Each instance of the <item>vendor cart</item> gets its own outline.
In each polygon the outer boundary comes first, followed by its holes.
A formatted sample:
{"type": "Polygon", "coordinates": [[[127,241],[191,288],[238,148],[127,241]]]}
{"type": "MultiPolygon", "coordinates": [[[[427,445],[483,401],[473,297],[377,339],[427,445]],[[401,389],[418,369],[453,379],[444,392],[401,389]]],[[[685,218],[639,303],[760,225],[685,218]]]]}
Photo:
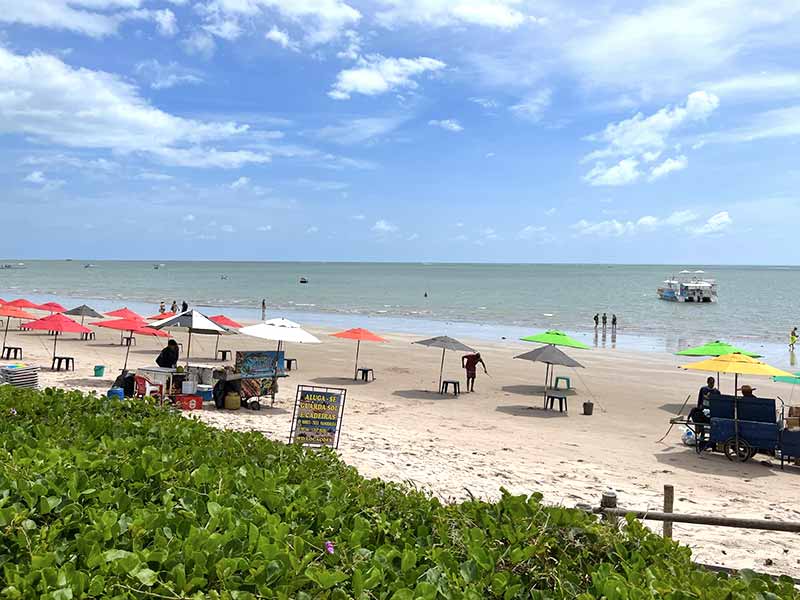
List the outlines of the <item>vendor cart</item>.
{"type": "Polygon", "coordinates": [[[785,407],[783,401],[779,399],[781,407],[779,412],[776,408],[776,399],[717,395],[709,398],[706,421],[688,419],[684,417],[672,419],[672,424],[681,424],[692,430],[696,441],[695,448],[698,453],[708,450],[723,452],[729,460],[743,462],[747,461],[759,453],[780,458],[782,469],[785,460],[800,457],[800,429],[789,429],[785,427],[785,407]]]}

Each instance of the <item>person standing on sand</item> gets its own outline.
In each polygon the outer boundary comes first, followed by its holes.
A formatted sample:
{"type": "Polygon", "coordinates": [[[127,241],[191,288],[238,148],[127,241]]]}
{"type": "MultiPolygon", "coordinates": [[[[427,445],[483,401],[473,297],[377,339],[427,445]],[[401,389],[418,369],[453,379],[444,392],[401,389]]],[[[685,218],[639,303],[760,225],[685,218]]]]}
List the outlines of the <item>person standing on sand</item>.
{"type": "Polygon", "coordinates": [[[594,322],[594,326],[596,330],[597,329],[599,324],[599,313],[596,313],[593,318],[594,322]]]}
{"type": "Polygon", "coordinates": [[[462,366],[466,371],[466,392],[474,392],[474,387],[476,376],[476,369],[478,364],[482,365],[484,371],[488,376],[488,372],[485,364],[481,357],[480,353],[473,354],[462,356],[462,366]]]}
{"type": "Polygon", "coordinates": [[[182,303],[181,312],[187,312],[189,308],[189,307],[188,303],[184,300],[182,303]]]}
{"type": "Polygon", "coordinates": [[[267,309],[266,303],[266,299],[262,299],[261,308],[261,320],[264,321],[266,320],[266,307],[267,309]]]}
{"type": "Polygon", "coordinates": [[[177,301],[175,300],[173,300],[170,310],[174,313],[177,313],[178,309],[177,301]]]}
{"type": "Polygon", "coordinates": [[[611,327],[612,325],[612,332],[615,332],[617,327],[617,316],[614,314],[612,314],[611,327]]]}
{"type": "Polygon", "coordinates": [[[166,308],[165,303],[164,301],[161,301],[159,307],[159,313],[162,314],[166,312],[166,308]]]}
{"type": "Polygon", "coordinates": [[[604,330],[607,328],[607,314],[604,312],[602,316],[602,326],[604,330]]]}
{"type": "Polygon", "coordinates": [[[798,339],[798,336],[797,327],[794,327],[790,333],[789,340],[789,348],[790,352],[795,350],[795,345],[798,339]]]}

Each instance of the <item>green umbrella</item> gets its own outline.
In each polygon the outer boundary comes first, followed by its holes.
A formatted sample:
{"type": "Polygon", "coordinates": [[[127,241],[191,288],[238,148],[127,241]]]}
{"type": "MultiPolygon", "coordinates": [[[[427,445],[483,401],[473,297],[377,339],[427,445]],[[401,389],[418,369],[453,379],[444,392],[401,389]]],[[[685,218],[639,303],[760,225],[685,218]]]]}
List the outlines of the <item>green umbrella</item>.
{"type": "Polygon", "coordinates": [[[540,334],[519,338],[523,341],[570,347],[580,349],[588,349],[589,346],[578,341],[563,332],[555,330],[550,330],[540,334]]]}
{"type": "Polygon", "coordinates": [[[725,342],[717,340],[700,346],[685,349],[676,353],[677,355],[686,356],[707,356],[714,357],[729,354],[741,354],[753,358],[758,358],[762,355],[737,348],[725,342]]]}
{"type": "Polygon", "coordinates": [[[793,376],[773,376],[772,379],[775,382],[780,382],[794,384],[800,384],[800,372],[796,372],[793,376]]]}

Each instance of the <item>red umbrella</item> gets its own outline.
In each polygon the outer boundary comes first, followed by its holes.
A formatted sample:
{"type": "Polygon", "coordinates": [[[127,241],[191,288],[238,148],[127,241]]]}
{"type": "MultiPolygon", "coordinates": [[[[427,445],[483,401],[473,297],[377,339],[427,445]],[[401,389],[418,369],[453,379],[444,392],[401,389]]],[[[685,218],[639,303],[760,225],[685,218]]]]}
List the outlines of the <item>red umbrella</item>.
{"type": "Polygon", "coordinates": [[[387,342],[387,340],[363,328],[354,328],[333,334],[331,334],[332,336],[344,339],[357,340],[357,345],[356,356],[355,360],[354,379],[357,379],[358,369],[358,360],[361,341],[382,342],[387,342]]]}
{"type": "Polygon", "coordinates": [[[120,319],[134,319],[144,323],[145,319],[138,314],[131,310],[126,307],[109,312],[105,313],[107,316],[116,317],[120,319]]]}
{"type": "Polygon", "coordinates": [[[30,309],[39,310],[40,306],[29,301],[29,300],[20,298],[7,303],[5,305],[23,309],[30,309]]]}
{"type": "Polygon", "coordinates": [[[6,304],[6,301],[4,299],[0,298],[0,305],[5,304],[6,304]]]}
{"type": "Polygon", "coordinates": [[[224,315],[217,315],[209,317],[210,320],[221,326],[234,329],[238,329],[243,327],[243,325],[229,318],[224,315]]]}
{"type": "Polygon", "coordinates": [[[53,314],[53,315],[27,323],[26,326],[29,329],[51,331],[55,332],[53,355],[55,358],[57,341],[59,333],[90,333],[91,330],[77,322],[61,314],[53,314]]]}
{"type": "Polygon", "coordinates": [[[25,311],[19,308],[5,304],[0,307],[0,317],[6,317],[6,324],[3,339],[3,348],[4,350],[9,326],[9,322],[11,318],[25,319],[32,320],[36,320],[36,316],[25,311]]]}
{"type": "Polygon", "coordinates": [[[146,320],[161,320],[172,317],[176,315],[176,313],[171,311],[165,311],[167,312],[157,314],[146,318],[148,319],[146,320]]]}
{"type": "Polygon", "coordinates": [[[42,310],[46,310],[51,313],[64,313],[67,309],[58,303],[54,302],[49,302],[38,306],[38,308],[42,310]]]}
{"type": "MultiPolygon", "coordinates": [[[[133,336],[134,334],[141,335],[147,335],[157,337],[170,337],[169,333],[148,327],[143,322],[136,319],[120,319],[116,320],[93,323],[93,326],[103,327],[111,329],[116,329],[122,332],[128,332],[133,336]]],[[[127,363],[130,351],[130,343],[127,347],[123,370],[127,369],[127,363]]]]}

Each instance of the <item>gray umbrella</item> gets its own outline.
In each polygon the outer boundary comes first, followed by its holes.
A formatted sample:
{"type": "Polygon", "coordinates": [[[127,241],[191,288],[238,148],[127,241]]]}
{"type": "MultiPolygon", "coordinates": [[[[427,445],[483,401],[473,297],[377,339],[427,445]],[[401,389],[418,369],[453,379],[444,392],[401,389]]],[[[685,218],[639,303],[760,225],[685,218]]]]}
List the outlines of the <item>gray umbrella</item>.
{"type": "Polygon", "coordinates": [[[85,304],[64,312],[63,314],[73,316],[81,316],[81,324],[83,325],[85,317],[100,318],[104,318],[104,316],[94,309],[85,304]]]}
{"type": "Polygon", "coordinates": [[[583,368],[583,366],[554,345],[546,345],[520,355],[513,358],[526,360],[534,362],[541,362],[547,364],[545,379],[545,395],[548,387],[548,378],[552,379],[552,372],[551,367],[554,365],[564,366],[572,368],[583,368]]]}
{"type": "Polygon", "coordinates": [[[429,339],[413,342],[413,343],[431,347],[442,348],[442,357],[440,369],[439,386],[438,388],[441,392],[443,369],[445,357],[445,352],[448,350],[466,352],[475,352],[474,349],[448,336],[439,336],[429,339]]]}

